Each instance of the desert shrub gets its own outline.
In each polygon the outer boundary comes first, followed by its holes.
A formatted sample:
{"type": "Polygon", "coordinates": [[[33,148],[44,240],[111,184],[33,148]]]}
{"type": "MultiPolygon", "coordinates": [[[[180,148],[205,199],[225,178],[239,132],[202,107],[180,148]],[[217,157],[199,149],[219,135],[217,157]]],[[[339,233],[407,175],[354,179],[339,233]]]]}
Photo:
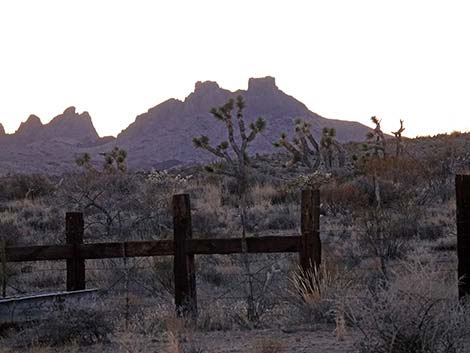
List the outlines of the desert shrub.
{"type": "Polygon", "coordinates": [[[292,274],[291,280],[293,287],[291,290],[292,302],[298,309],[295,315],[300,315],[303,321],[310,323],[333,323],[337,321],[339,316],[343,316],[342,309],[346,296],[352,288],[352,283],[345,272],[337,267],[331,267],[323,264],[318,268],[313,268],[308,270],[298,269],[292,274]]]}
{"type": "MultiPolygon", "coordinates": [[[[398,272],[396,278],[378,291],[371,292],[363,298],[354,302],[349,309],[354,323],[359,329],[363,336],[358,345],[361,353],[464,353],[470,338],[470,329],[469,306],[463,303],[459,303],[456,298],[449,295],[448,285],[449,281],[442,277],[437,269],[415,267],[398,272]]],[[[452,284],[456,286],[455,279],[452,284]]]]}
{"type": "Polygon", "coordinates": [[[226,226],[224,221],[215,210],[204,209],[200,209],[196,210],[192,213],[192,225],[195,233],[202,236],[207,237],[214,235],[216,235],[216,230],[226,226]]]}
{"type": "Polygon", "coordinates": [[[397,260],[405,255],[408,249],[409,240],[417,231],[417,220],[407,213],[401,214],[395,212],[389,209],[373,209],[363,214],[361,218],[363,229],[357,233],[357,239],[358,245],[366,257],[374,257],[379,260],[382,273],[386,278],[388,264],[393,260],[397,260]]]}
{"type": "Polygon", "coordinates": [[[199,330],[208,331],[227,331],[232,329],[234,323],[234,319],[232,315],[230,315],[230,308],[225,306],[219,301],[215,301],[208,307],[204,307],[200,310],[198,314],[197,327],[199,330]]]}
{"type": "Polygon", "coordinates": [[[351,182],[339,183],[338,182],[326,184],[321,190],[321,196],[324,207],[327,211],[334,216],[341,214],[346,214],[351,212],[356,209],[365,207],[369,204],[368,195],[357,185],[351,182]]]}
{"type": "Polygon", "coordinates": [[[219,287],[225,283],[226,283],[227,279],[227,278],[224,274],[224,273],[219,270],[218,267],[213,267],[203,266],[200,271],[198,275],[206,282],[214,286],[219,287]]]}
{"type": "Polygon", "coordinates": [[[18,243],[21,237],[22,233],[21,229],[18,225],[17,223],[12,220],[0,220],[0,241],[5,241],[5,245],[8,246],[12,246],[18,243]]]}
{"type": "Polygon", "coordinates": [[[298,209],[293,204],[280,204],[271,206],[263,205],[258,205],[248,209],[247,218],[248,231],[276,230],[295,229],[299,224],[300,217],[298,209]]]}
{"type": "Polygon", "coordinates": [[[298,210],[293,207],[288,205],[272,207],[269,212],[263,220],[262,224],[263,228],[272,230],[291,229],[295,229],[299,224],[300,217],[298,210]]]}
{"type": "MultiPolygon", "coordinates": [[[[153,197],[155,194],[146,189],[142,175],[137,174],[88,172],[83,174],[69,175],[65,177],[67,181],[58,190],[65,207],[70,210],[76,210],[84,212],[88,233],[99,239],[103,237],[109,239],[113,237],[121,240],[141,236],[143,228],[160,230],[156,227],[152,227],[154,219],[158,219],[161,209],[154,206],[151,202],[147,202],[146,197],[153,197]]],[[[156,236],[161,235],[156,232],[156,236]]]]}
{"type": "Polygon", "coordinates": [[[31,203],[23,202],[18,211],[18,218],[22,220],[22,222],[30,228],[35,231],[45,232],[46,231],[58,231],[62,229],[64,221],[64,216],[57,208],[51,207],[46,206],[40,203],[31,203]]]}
{"type": "Polygon", "coordinates": [[[127,326],[124,327],[127,332],[131,334],[132,341],[135,341],[135,334],[142,335],[149,337],[155,337],[161,335],[166,329],[166,323],[165,321],[174,316],[174,306],[168,302],[169,303],[154,304],[151,309],[147,306],[139,306],[134,314],[127,323],[127,326]]]}
{"type": "Polygon", "coordinates": [[[298,204],[300,201],[300,197],[298,192],[294,192],[291,190],[284,188],[280,188],[282,189],[278,189],[276,193],[271,197],[271,204],[273,205],[294,204],[298,204]]]}
{"type": "Polygon", "coordinates": [[[167,343],[163,352],[168,353],[207,353],[194,339],[194,324],[191,320],[187,320],[180,318],[172,317],[168,317],[165,321],[166,330],[165,334],[167,343]]]}
{"type": "Polygon", "coordinates": [[[445,225],[432,223],[426,223],[419,226],[418,232],[419,238],[425,240],[435,240],[441,237],[444,233],[445,229],[445,225]]]}
{"type": "Polygon", "coordinates": [[[14,338],[18,345],[22,346],[34,343],[49,346],[63,346],[74,342],[80,345],[89,345],[101,342],[106,342],[109,340],[108,336],[115,330],[111,319],[106,317],[104,312],[93,309],[59,309],[54,311],[46,318],[33,326],[27,328],[14,338]]]}
{"type": "Polygon", "coordinates": [[[54,190],[54,185],[50,179],[46,175],[36,174],[16,174],[0,178],[0,201],[4,201],[24,199],[26,198],[33,199],[51,194],[54,190]]]}
{"type": "Polygon", "coordinates": [[[154,257],[151,269],[151,277],[149,283],[154,295],[161,297],[165,297],[167,296],[172,297],[174,292],[174,280],[173,263],[172,259],[170,259],[163,257],[154,257]]]}

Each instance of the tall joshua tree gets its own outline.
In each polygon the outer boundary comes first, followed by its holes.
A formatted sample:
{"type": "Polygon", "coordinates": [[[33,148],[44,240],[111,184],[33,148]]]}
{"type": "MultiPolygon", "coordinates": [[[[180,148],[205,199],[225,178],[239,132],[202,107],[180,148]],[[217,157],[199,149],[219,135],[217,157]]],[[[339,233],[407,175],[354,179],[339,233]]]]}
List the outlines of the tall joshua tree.
{"type": "Polygon", "coordinates": [[[400,119],[400,127],[397,131],[393,132],[392,130],[392,132],[395,137],[396,143],[396,157],[398,157],[402,154],[404,149],[402,137],[402,134],[405,129],[403,125],[404,123],[404,121],[400,119]]]}
{"type": "Polygon", "coordinates": [[[369,132],[366,136],[370,146],[366,145],[366,148],[372,148],[375,156],[379,156],[381,153],[384,158],[386,157],[386,142],[384,134],[381,128],[381,121],[375,116],[371,116],[371,120],[375,125],[373,132],[369,132]]]}
{"type": "Polygon", "coordinates": [[[381,192],[378,174],[375,164],[379,159],[386,159],[386,142],[384,134],[381,128],[381,121],[376,116],[372,116],[371,120],[375,125],[374,130],[366,135],[367,142],[364,146],[364,148],[367,152],[372,149],[373,153],[373,157],[377,160],[372,164],[372,177],[374,188],[374,192],[376,200],[376,207],[378,208],[382,207],[381,192]]]}
{"type": "Polygon", "coordinates": [[[335,140],[336,134],[336,130],[333,128],[329,128],[325,127],[322,131],[322,136],[320,144],[325,151],[324,157],[326,169],[331,169],[333,166],[333,149],[336,149],[338,162],[338,167],[344,167],[345,161],[345,153],[344,149],[339,142],[335,140]]]}
{"type": "Polygon", "coordinates": [[[265,129],[266,123],[264,119],[259,117],[249,125],[249,131],[247,131],[243,112],[246,105],[242,96],[238,95],[235,100],[231,99],[222,106],[210,109],[210,112],[214,118],[224,123],[226,128],[228,139],[223,141],[216,145],[211,145],[209,137],[205,135],[193,138],[193,143],[196,148],[200,148],[225,161],[225,164],[216,169],[211,167],[210,171],[233,177],[237,182],[237,189],[239,200],[239,205],[242,228],[242,244],[243,260],[248,279],[248,296],[247,300],[248,308],[248,318],[253,321],[257,318],[250,267],[247,254],[246,233],[246,214],[247,210],[246,195],[248,184],[248,173],[252,163],[247,151],[249,145],[256,137],[261,132],[265,129]],[[240,139],[235,138],[235,125],[238,129],[240,139]]]}
{"type": "Polygon", "coordinates": [[[291,160],[286,165],[287,167],[291,167],[298,163],[314,170],[318,168],[321,162],[320,147],[311,132],[311,124],[299,118],[294,120],[295,126],[295,135],[291,142],[288,139],[287,134],[282,133],[278,141],[273,142],[274,146],[286,149],[291,155],[291,160]]]}
{"type": "Polygon", "coordinates": [[[91,162],[91,157],[89,153],[83,153],[83,154],[77,157],[75,161],[75,162],[79,167],[83,167],[84,169],[89,171],[93,169],[91,162]]]}
{"type": "Polygon", "coordinates": [[[111,172],[118,171],[125,172],[127,168],[126,163],[127,154],[126,150],[122,149],[118,147],[114,147],[110,152],[101,153],[104,157],[104,162],[103,166],[105,171],[111,172]]]}
{"type": "Polygon", "coordinates": [[[194,147],[203,149],[226,162],[225,168],[220,168],[216,170],[212,169],[210,171],[216,172],[233,177],[237,180],[239,197],[245,194],[247,186],[247,177],[248,169],[251,165],[251,160],[247,152],[249,145],[256,137],[261,132],[265,129],[266,123],[262,117],[258,117],[254,122],[248,125],[250,130],[247,134],[243,112],[246,105],[242,96],[238,95],[235,100],[231,99],[221,107],[213,108],[210,111],[214,118],[224,123],[227,131],[228,139],[221,142],[217,146],[212,146],[208,136],[202,135],[203,136],[193,138],[194,147]],[[237,141],[235,137],[235,132],[234,123],[237,124],[241,141],[237,141]],[[234,109],[236,109],[236,123],[233,115],[234,109]]]}

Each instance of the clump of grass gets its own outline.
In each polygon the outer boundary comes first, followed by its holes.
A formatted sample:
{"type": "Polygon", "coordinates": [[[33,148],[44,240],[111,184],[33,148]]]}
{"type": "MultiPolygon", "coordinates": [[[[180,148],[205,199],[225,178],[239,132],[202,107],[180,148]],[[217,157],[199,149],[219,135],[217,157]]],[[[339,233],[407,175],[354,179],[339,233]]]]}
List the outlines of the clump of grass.
{"type": "Polygon", "coordinates": [[[293,286],[291,292],[294,304],[298,307],[300,314],[307,323],[335,323],[342,326],[337,329],[339,335],[344,335],[345,325],[343,304],[347,294],[352,287],[352,281],[348,279],[345,273],[337,267],[331,267],[323,264],[318,267],[313,266],[306,270],[299,268],[292,274],[291,279],[293,286]]]}
{"type": "Polygon", "coordinates": [[[205,353],[205,351],[194,339],[194,322],[183,318],[173,317],[168,317],[165,322],[166,324],[166,329],[165,336],[167,340],[166,348],[164,353],[205,353]]]}

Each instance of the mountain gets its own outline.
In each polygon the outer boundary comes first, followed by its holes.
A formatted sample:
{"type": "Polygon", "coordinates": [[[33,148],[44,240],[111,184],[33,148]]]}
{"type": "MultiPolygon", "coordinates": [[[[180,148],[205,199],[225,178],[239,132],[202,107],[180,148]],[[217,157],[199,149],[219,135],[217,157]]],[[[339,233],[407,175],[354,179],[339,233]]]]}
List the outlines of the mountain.
{"type": "Polygon", "coordinates": [[[139,116],[115,138],[109,137],[100,138],[95,130],[90,116],[87,112],[77,113],[75,107],[69,107],[61,114],[55,117],[47,124],[43,124],[37,116],[31,115],[18,129],[14,134],[4,134],[4,129],[0,124],[0,174],[11,172],[40,172],[55,173],[75,169],[74,162],[77,155],[86,152],[90,153],[96,162],[102,158],[99,154],[118,146],[127,150],[129,166],[134,169],[167,168],[172,166],[205,162],[211,159],[211,155],[193,147],[192,138],[203,134],[208,136],[214,144],[226,139],[225,125],[215,119],[209,114],[210,108],[222,105],[230,98],[242,95],[246,101],[245,118],[249,122],[262,115],[267,121],[266,130],[252,143],[251,152],[262,153],[270,153],[274,151],[272,144],[282,132],[292,134],[294,118],[299,117],[311,122],[314,135],[319,138],[323,127],[335,127],[337,134],[337,139],[342,142],[363,140],[370,128],[357,122],[327,119],[309,110],[304,104],[280,90],[273,77],[250,78],[247,90],[239,90],[234,92],[221,88],[215,81],[196,82],[194,91],[183,100],[170,99],[150,109],[139,116]]]}
{"type": "Polygon", "coordinates": [[[55,117],[47,124],[43,124],[37,115],[30,115],[26,121],[22,122],[16,132],[12,134],[0,134],[0,174],[5,174],[11,172],[37,172],[56,173],[73,169],[75,156],[79,153],[95,146],[111,142],[115,138],[100,138],[93,125],[90,115],[86,112],[78,114],[75,107],[69,107],[61,114],[55,117]]]}
{"type": "Polygon", "coordinates": [[[267,122],[266,130],[252,144],[252,152],[269,153],[273,151],[272,142],[278,139],[282,132],[292,134],[294,118],[300,117],[311,122],[314,135],[320,138],[323,127],[335,127],[337,134],[337,139],[342,142],[363,140],[370,128],[356,122],[326,119],[310,111],[304,104],[280,90],[277,86],[273,77],[250,78],[247,89],[234,92],[221,88],[216,82],[209,81],[196,83],[194,91],[183,101],[172,99],[166,101],[150,109],[146,113],[139,115],[132,124],[118,135],[115,144],[127,150],[129,155],[129,162],[132,167],[149,168],[164,164],[196,163],[209,160],[212,156],[204,151],[194,149],[191,142],[193,137],[204,134],[208,136],[214,144],[226,139],[226,132],[223,124],[215,120],[209,113],[210,108],[224,104],[230,98],[241,94],[246,102],[245,116],[248,122],[261,115],[267,122]]]}

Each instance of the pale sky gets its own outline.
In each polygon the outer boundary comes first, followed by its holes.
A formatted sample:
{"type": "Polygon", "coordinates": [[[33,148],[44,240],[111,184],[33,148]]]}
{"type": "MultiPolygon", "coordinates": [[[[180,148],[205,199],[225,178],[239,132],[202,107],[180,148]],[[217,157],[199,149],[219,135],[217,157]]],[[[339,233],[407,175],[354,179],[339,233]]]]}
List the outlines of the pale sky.
{"type": "Polygon", "coordinates": [[[388,132],[397,127],[400,118],[404,119],[407,136],[432,134],[470,129],[470,1],[391,1],[326,0],[322,1],[200,0],[130,1],[0,0],[0,121],[8,132],[12,132],[33,112],[45,123],[73,104],[79,112],[89,111],[100,135],[116,134],[133,122],[137,115],[171,97],[182,99],[192,91],[196,81],[213,80],[229,90],[246,89],[249,77],[275,76],[279,88],[303,102],[312,110],[328,118],[355,120],[368,124],[372,114],[382,118],[384,130],[388,132]]]}

